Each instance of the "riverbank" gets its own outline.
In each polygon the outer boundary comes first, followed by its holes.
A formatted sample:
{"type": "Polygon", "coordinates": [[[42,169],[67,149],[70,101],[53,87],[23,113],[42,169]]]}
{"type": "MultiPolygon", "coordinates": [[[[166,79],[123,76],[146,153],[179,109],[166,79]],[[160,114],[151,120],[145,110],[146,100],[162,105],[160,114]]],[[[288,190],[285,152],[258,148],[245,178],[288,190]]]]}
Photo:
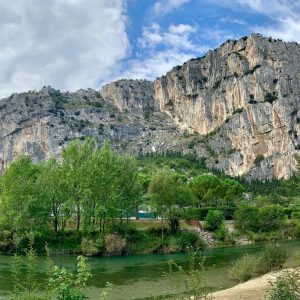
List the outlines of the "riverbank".
{"type": "Polygon", "coordinates": [[[250,280],[246,282],[242,283],[230,288],[212,293],[211,295],[213,300],[261,300],[266,299],[266,294],[267,296],[269,290],[272,282],[273,284],[279,276],[283,276],[287,272],[289,272],[293,270],[297,270],[299,268],[287,268],[276,272],[271,272],[259,277],[250,280]]]}
{"type": "MultiPolygon", "coordinates": [[[[93,256],[97,257],[102,256],[125,256],[149,254],[163,254],[180,253],[185,252],[188,245],[201,250],[243,245],[255,244],[274,240],[287,241],[292,238],[278,234],[273,240],[274,233],[264,236],[264,239],[251,240],[234,229],[234,221],[224,221],[225,228],[228,232],[228,236],[224,238],[215,235],[214,232],[210,232],[203,229],[203,221],[197,221],[189,222],[182,220],[180,222],[180,230],[176,233],[172,233],[165,222],[163,232],[164,240],[162,240],[161,220],[155,219],[153,220],[135,220],[112,228],[111,234],[102,235],[98,232],[94,232],[89,235],[71,228],[65,231],[63,235],[57,235],[52,232],[46,232],[35,237],[34,247],[39,255],[44,255],[46,243],[51,255],[78,255],[93,256]]],[[[0,232],[0,254],[6,255],[15,253],[12,231],[4,230],[0,232]]],[[[27,243],[26,236],[19,246],[19,251],[21,252],[26,250],[27,243]]]]}
{"type": "Polygon", "coordinates": [[[271,272],[260,277],[252,279],[246,282],[237,285],[231,288],[219,291],[212,293],[213,300],[253,300],[264,299],[264,296],[269,286],[270,281],[274,281],[279,272],[271,272]]]}

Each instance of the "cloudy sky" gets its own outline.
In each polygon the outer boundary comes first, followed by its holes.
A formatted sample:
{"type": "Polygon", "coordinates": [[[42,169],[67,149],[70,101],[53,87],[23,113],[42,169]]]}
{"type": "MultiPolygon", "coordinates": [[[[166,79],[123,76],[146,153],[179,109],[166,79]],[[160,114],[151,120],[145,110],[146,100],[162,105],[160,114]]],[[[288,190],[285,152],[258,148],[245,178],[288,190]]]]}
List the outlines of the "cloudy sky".
{"type": "Polygon", "coordinates": [[[98,88],[109,81],[121,78],[141,78],[152,79],[163,74],[174,66],[182,63],[192,57],[202,56],[206,51],[217,46],[229,38],[237,38],[255,32],[289,41],[300,41],[300,1],[286,0],[85,0],[0,0],[0,98],[8,96],[12,93],[30,90],[38,90],[46,84],[62,90],[76,90],[80,88],[98,88]]]}

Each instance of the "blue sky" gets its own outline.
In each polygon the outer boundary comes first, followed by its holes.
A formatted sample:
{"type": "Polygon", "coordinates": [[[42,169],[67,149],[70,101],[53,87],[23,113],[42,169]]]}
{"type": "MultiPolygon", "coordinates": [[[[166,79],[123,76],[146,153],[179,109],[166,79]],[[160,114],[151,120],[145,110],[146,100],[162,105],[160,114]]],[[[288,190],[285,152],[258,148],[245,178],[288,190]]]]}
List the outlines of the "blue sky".
{"type": "Polygon", "coordinates": [[[110,81],[122,78],[143,78],[151,80],[165,73],[174,66],[182,63],[192,57],[203,56],[208,50],[218,46],[229,38],[237,38],[255,32],[289,41],[300,41],[300,1],[284,0],[84,0],[10,0],[0,0],[0,98],[7,96],[14,92],[20,92],[34,89],[38,90],[46,84],[62,90],[74,90],[91,87],[97,89],[102,85],[110,81]]]}

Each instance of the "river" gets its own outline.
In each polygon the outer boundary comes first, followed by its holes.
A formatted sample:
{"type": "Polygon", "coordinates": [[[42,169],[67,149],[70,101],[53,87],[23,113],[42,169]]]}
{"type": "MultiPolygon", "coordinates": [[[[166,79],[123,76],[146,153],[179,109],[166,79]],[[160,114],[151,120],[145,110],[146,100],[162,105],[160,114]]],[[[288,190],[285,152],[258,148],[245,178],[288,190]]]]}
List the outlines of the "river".
{"type": "MultiPolygon", "coordinates": [[[[163,273],[168,270],[168,261],[172,259],[183,266],[187,261],[187,256],[184,254],[176,254],[160,255],[157,254],[153,255],[144,255],[117,257],[94,257],[88,259],[94,277],[88,282],[90,299],[99,299],[99,288],[104,288],[106,281],[114,285],[109,299],[113,300],[150,299],[154,296],[166,295],[180,292],[183,286],[178,286],[178,282],[174,282],[163,276],[163,273]]],[[[236,246],[212,249],[204,251],[206,269],[203,273],[205,280],[205,284],[209,289],[213,291],[230,287],[236,283],[229,278],[228,273],[231,265],[234,260],[246,253],[253,253],[258,252],[265,246],[262,244],[255,244],[253,245],[236,246]]],[[[12,257],[0,254],[0,299],[6,296],[8,292],[12,289],[12,257]]],[[[55,264],[65,267],[70,270],[74,269],[76,261],[76,257],[66,256],[57,256],[53,258],[55,264]]],[[[283,242],[285,243],[290,254],[288,263],[292,263],[292,260],[296,260],[295,256],[300,247],[300,240],[283,242]]],[[[45,257],[39,257],[39,279],[42,281],[46,276],[47,265],[45,257]]]]}

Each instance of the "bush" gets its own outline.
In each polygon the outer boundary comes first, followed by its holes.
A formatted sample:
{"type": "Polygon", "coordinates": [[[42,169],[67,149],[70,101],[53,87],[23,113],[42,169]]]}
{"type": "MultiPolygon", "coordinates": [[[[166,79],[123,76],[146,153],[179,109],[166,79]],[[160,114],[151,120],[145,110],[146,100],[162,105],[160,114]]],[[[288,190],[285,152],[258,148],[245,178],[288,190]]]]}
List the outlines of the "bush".
{"type": "Polygon", "coordinates": [[[109,255],[122,255],[126,248],[126,240],[116,234],[110,234],[106,236],[105,241],[105,246],[106,254],[109,255]]]}
{"type": "Polygon", "coordinates": [[[284,212],[283,208],[279,205],[269,205],[262,207],[259,211],[259,223],[261,231],[266,231],[264,232],[273,231],[279,229],[283,225],[284,217],[284,212]]]}
{"type": "Polygon", "coordinates": [[[261,255],[260,254],[257,270],[258,273],[263,274],[267,273],[272,270],[276,270],[281,269],[287,258],[287,252],[285,248],[281,245],[277,243],[276,244],[272,243],[267,245],[261,255]]]}
{"type": "Polygon", "coordinates": [[[266,299],[273,300],[299,300],[300,298],[300,274],[299,270],[286,270],[278,275],[275,281],[276,282],[270,282],[270,287],[267,293],[266,299]]]}
{"type": "Polygon", "coordinates": [[[217,231],[215,231],[213,235],[214,239],[221,241],[226,241],[228,236],[229,236],[229,233],[227,229],[223,224],[217,231]]]}
{"type": "Polygon", "coordinates": [[[254,162],[255,165],[259,165],[264,159],[264,155],[260,154],[258,154],[255,159],[254,162]]]}
{"type": "Polygon", "coordinates": [[[81,249],[82,253],[86,256],[91,256],[95,255],[99,253],[99,249],[97,248],[96,244],[93,239],[91,239],[83,238],[81,242],[81,249]]]}
{"type": "Polygon", "coordinates": [[[239,207],[235,214],[235,227],[239,230],[243,232],[247,230],[250,230],[256,232],[259,230],[259,218],[258,214],[259,210],[258,208],[253,206],[244,205],[239,207]]]}
{"type": "Polygon", "coordinates": [[[222,212],[218,210],[210,210],[204,220],[204,228],[207,230],[211,231],[215,231],[217,230],[223,225],[224,221],[224,217],[222,212]]]}
{"type": "Polygon", "coordinates": [[[218,208],[220,210],[221,210],[224,216],[225,220],[233,220],[234,218],[235,213],[236,209],[236,206],[223,206],[218,208]]]}
{"type": "Polygon", "coordinates": [[[203,207],[199,208],[189,208],[185,209],[183,213],[182,214],[182,218],[186,220],[204,220],[207,215],[209,211],[215,209],[212,207],[203,207]]]}
{"type": "Polygon", "coordinates": [[[296,223],[298,224],[295,224],[294,232],[293,233],[296,238],[300,238],[300,223],[296,223]]]}
{"type": "Polygon", "coordinates": [[[188,231],[184,231],[183,230],[182,235],[178,243],[181,249],[181,251],[185,251],[189,248],[187,247],[192,247],[193,249],[197,249],[201,250],[205,249],[206,245],[205,243],[196,232],[188,231]]]}
{"type": "Polygon", "coordinates": [[[273,241],[277,241],[281,240],[285,238],[284,233],[283,231],[278,230],[276,231],[268,232],[264,232],[252,233],[252,235],[249,231],[248,234],[249,238],[256,243],[268,241],[272,242],[273,241]]]}
{"type": "Polygon", "coordinates": [[[246,254],[234,262],[232,267],[230,271],[230,277],[234,280],[235,280],[239,282],[243,282],[248,280],[255,275],[255,273],[258,261],[256,257],[248,254],[246,254]]]}
{"type": "Polygon", "coordinates": [[[298,211],[294,212],[291,213],[291,218],[294,219],[300,219],[300,212],[298,211]]]}

